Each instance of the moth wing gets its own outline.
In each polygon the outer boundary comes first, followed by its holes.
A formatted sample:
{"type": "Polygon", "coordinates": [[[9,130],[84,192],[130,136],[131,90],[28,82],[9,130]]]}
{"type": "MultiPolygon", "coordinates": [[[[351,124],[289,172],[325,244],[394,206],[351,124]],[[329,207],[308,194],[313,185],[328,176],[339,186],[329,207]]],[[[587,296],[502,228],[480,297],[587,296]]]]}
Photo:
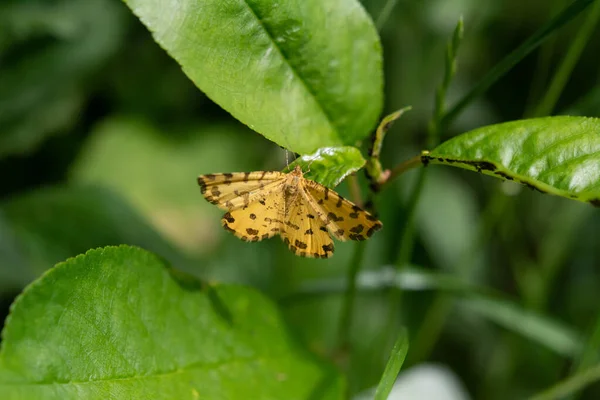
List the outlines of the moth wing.
{"type": "Polygon", "coordinates": [[[255,197],[254,201],[243,207],[237,208],[227,212],[222,219],[222,224],[225,230],[229,231],[241,239],[247,241],[258,241],[266,239],[282,232],[283,228],[282,212],[283,208],[283,192],[279,190],[267,193],[263,193],[255,197]]]}
{"type": "Polygon", "coordinates": [[[275,171],[259,171],[255,172],[246,172],[232,173],[212,174],[202,175],[198,177],[198,184],[200,185],[202,194],[206,200],[218,206],[219,208],[231,211],[240,208],[245,207],[262,197],[264,198],[266,193],[279,189],[279,186],[284,184],[284,180],[285,174],[275,171]]]}
{"type": "Polygon", "coordinates": [[[298,194],[285,216],[283,221],[281,237],[291,251],[298,256],[317,258],[327,258],[332,256],[334,251],[334,246],[333,241],[323,221],[317,215],[315,211],[299,191],[298,194]]]}
{"type": "Polygon", "coordinates": [[[339,240],[353,240],[360,241],[365,240],[371,236],[375,232],[382,228],[382,223],[369,213],[343,197],[334,191],[316,182],[308,180],[303,180],[303,190],[305,197],[329,231],[333,236],[339,240]]]}

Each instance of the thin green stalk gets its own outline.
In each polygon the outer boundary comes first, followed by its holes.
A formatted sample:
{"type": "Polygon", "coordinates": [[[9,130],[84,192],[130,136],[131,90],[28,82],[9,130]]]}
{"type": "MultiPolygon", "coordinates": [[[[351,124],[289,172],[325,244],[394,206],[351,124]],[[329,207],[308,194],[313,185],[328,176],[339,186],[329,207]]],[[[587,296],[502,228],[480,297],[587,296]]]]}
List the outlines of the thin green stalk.
{"type": "Polygon", "coordinates": [[[339,349],[345,349],[349,344],[350,333],[352,326],[352,320],[354,312],[354,306],[356,295],[356,282],[364,254],[365,246],[365,242],[358,242],[355,246],[350,266],[348,270],[347,281],[347,288],[344,297],[339,325],[338,336],[339,349]]]}
{"type": "Polygon", "coordinates": [[[583,389],[590,384],[600,380],[600,364],[595,366],[571,377],[534,396],[529,398],[529,400],[554,400],[564,398],[564,397],[577,392],[583,389]]]}
{"type": "MultiPolygon", "coordinates": [[[[445,294],[438,294],[424,316],[423,321],[417,332],[412,346],[410,359],[411,363],[417,362],[426,358],[431,351],[439,336],[450,312],[452,308],[449,296],[445,294]]],[[[453,266],[452,270],[458,270],[459,267],[470,265],[478,253],[483,247],[492,233],[492,229],[503,215],[508,203],[507,197],[500,194],[498,188],[495,194],[492,194],[492,199],[486,206],[482,213],[481,221],[477,230],[477,236],[478,240],[464,253],[457,264],[453,266]]],[[[464,273],[471,273],[471,271],[467,271],[464,273]]]]}
{"type": "MultiPolygon", "coordinates": [[[[555,49],[556,37],[552,37],[545,42],[540,48],[537,59],[535,69],[535,73],[529,86],[529,91],[523,116],[525,118],[531,118],[538,103],[543,94],[550,76],[552,59],[555,49]]],[[[564,2],[561,0],[553,0],[546,9],[548,18],[557,13],[560,7],[562,7],[564,2]]]]}
{"type": "Polygon", "coordinates": [[[454,106],[446,114],[442,120],[442,126],[448,126],[462,111],[469,104],[487,90],[521,60],[543,43],[550,35],[578,15],[595,0],[575,0],[559,14],[542,27],[530,37],[525,42],[492,68],[478,83],[472,90],[468,93],[454,106]]]}
{"type": "Polygon", "coordinates": [[[446,108],[446,94],[452,80],[456,73],[457,65],[456,59],[458,50],[463,37],[464,27],[463,21],[461,16],[454,30],[452,40],[447,43],[446,50],[445,64],[443,81],[436,91],[434,107],[434,117],[429,127],[428,132],[427,145],[429,149],[433,149],[440,141],[441,138],[442,122],[446,108]]]}
{"type": "Polygon", "coordinates": [[[583,25],[579,30],[575,39],[567,52],[555,74],[551,83],[545,95],[539,103],[533,114],[533,117],[538,117],[550,115],[553,111],[560,96],[574,68],[590,38],[597,24],[600,17],[600,1],[596,1],[583,25]]]}
{"type": "MultiPolygon", "coordinates": [[[[395,264],[397,270],[401,270],[410,260],[414,246],[414,221],[416,217],[416,208],[418,204],[427,175],[427,170],[424,168],[419,171],[417,181],[414,185],[407,207],[407,216],[400,239],[400,249],[395,264]]],[[[390,291],[388,299],[389,309],[388,314],[389,314],[387,326],[383,333],[385,338],[385,343],[390,343],[396,334],[397,316],[401,307],[402,290],[397,287],[393,287],[390,291]]]]}
{"type": "Polygon", "coordinates": [[[378,32],[380,32],[387,21],[391,13],[396,5],[398,0],[388,0],[382,9],[379,15],[376,20],[375,25],[376,28],[378,32]]]}
{"type": "Polygon", "coordinates": [[[414,185],[407,207],[407,216],[402,234],[400,237],[400,249],[395,264],[397,269],[402,269],[410,260],[414,246],[414,224],[416,217],[416,208],[419,202],[420,198],[427,176],[427,168],[422,168],[419,172],[416,183],[414,185]]]}
{"type": "MultiPolygon", "coordinates": [[[[456,72],[456,55],[462,38],[463,30],[462,17],[458,22],[454,30],[452,38],[447,45],[445,64],[444,77],[436,93],[434,101],[434,113],[428,127],[428,145],[434,148],[439,142],[441,137],[442,125],[442,118],[445,108],[445,97],[450,83],[456,72]]],[[[401,269],[410,261],[414,249],[415,235],[414,222],[416,218],[416,208],[419,202],[427,176],[427,168],[422,168],[419,172],[417,180],[414,186],[408,203],[407,212],[407,216],[400,239],[400,248],[395,263],[397,271],[401,269]]],[[[395,332],[396,318],[400,310],[402,293],[399,288],[395,288],[390,291],[389,300],[390,307],[387,330],[387,338],[386,343],[391,341],[395,332]]]]}
{"type": "MultiPolygon", "coordinates": [[[[600,335],[600,314],[598,314],[591,334],[588,339],[586,344],[577,360],[573,365],[572,371],[572,375],[577,375],[587,370],[599,361],[600,335]]],[[[574,392],[568,400],[573,400],[577,397],[578,393],[574,392]]]]}

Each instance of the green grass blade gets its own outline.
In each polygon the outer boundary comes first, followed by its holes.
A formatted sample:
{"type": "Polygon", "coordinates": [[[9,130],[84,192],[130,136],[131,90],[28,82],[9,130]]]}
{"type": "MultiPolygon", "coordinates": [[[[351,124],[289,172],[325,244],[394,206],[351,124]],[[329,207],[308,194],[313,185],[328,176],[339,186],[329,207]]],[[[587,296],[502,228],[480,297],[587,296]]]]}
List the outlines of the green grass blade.
{"type": "Polygon", "coordinates": [[[386,400],[388,397],[393,387],[407,354],[409,346],[408,333],[404,327],[400,333],[395,343],[384,371],[375,393],[374,400],[386,400]]]}
{"type": "Polygon", "coordinates": [[[477,85],[446,113],[442,121],[442,125],[446,126],[450,124],[462,111],[469,104],[488,89],[513,67],[546,40],[553,33],[582,12],[585,8],[591,4],[594,0],[575,0],[559,14],[542,27],[516,49],[495,66],[479,81],[477,85]]]}

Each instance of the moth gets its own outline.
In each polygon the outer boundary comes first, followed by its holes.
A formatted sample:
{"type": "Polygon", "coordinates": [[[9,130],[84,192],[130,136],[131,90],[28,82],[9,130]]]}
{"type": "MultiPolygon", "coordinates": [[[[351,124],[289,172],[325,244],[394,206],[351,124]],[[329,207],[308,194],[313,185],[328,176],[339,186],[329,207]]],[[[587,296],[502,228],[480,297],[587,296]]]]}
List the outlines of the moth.
{"type": "Polygon", "coordinates": [[[294,254],[303,257],[326,258],[331,257],[334,251],[332,236],[341,241],[350,240],[363,241],[382,228],[382,223],[366,211],[344,198],[334,191],[314,181],[304,178],[300,165],[296,166],[294,170],[288,173],[273,171],[264,171],[212,174],[198,176],[198,183],[205,200],[227,211],[222,218],[223,228],[245,241],[258,241],[279,235],[294,254]]]}

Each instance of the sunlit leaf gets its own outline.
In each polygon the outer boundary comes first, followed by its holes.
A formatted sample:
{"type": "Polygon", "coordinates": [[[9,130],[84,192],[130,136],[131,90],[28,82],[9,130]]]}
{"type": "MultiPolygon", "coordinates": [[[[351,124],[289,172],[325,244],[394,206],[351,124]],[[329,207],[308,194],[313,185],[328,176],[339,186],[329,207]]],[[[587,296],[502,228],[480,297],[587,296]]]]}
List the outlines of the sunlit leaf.
{"type": "Polygon", "coordinates": [[[291,1],[242,0],[231,1],[211,0],[199,2],[194,0],[124,0],[154,35],[155,40],[177,60],[191,80],[214,101],[248,126],[280,145],[297,153],[306,154],[325,146],[354,145],[356,141],[364,138],[375,125],[382,106],[382,60],[379,39],[372,22],[357,0],[321,0],[291,1]]]}
{"type": "Polygon", "coordinates": [[[425,152],[422,157],[425,163],[450,165],[473,170],[500,178],[519,182],[541,192],[569,198],[600,206],[600,120],[593,118],[560,116],[516,121],[483,127],[456,137],[442,144],[430,152],[425,152]]]}

